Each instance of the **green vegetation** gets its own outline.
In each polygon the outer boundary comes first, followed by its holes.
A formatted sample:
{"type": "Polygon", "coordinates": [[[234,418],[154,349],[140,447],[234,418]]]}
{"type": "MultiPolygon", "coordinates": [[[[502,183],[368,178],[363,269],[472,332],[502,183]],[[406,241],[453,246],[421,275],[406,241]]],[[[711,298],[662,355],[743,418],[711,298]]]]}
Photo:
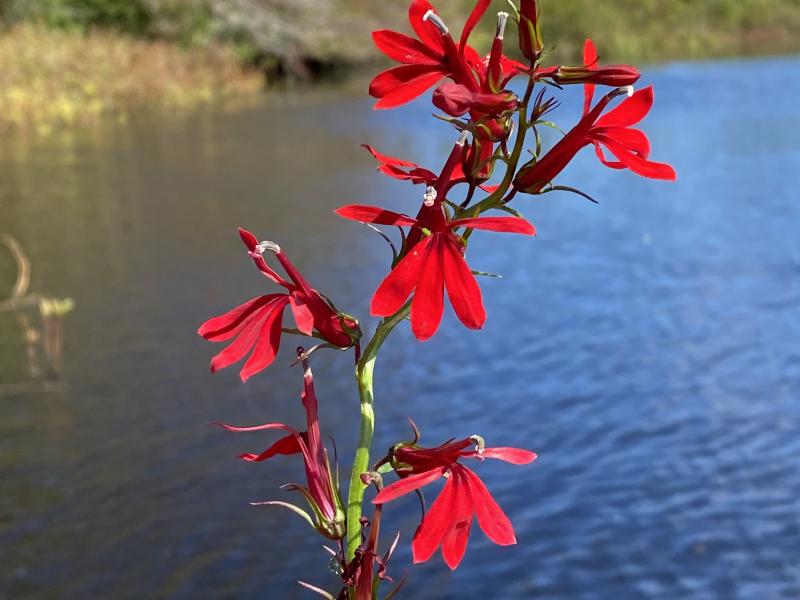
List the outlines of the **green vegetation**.
{"type": "MultiPolygon", "coordinates": [[[[368,38],[369,29],[384,27],[407,30],[404,0],[0,0],[0,124],[56,123],[88,120],[98,113],[121,112],[138,105],[189,106],[223,95],[258,88],[256,71],[269,80],[313,77],[379,60],[368,38]]],[[[749,54],[790,53],[800,52],[800,0],[541,0],[543,30],[551,61],[578,61],[582,39],[594,38],[604,60],[636,62],[749,54]]],[[[435,3],[455,29],[460,26],[475,0],[439,0],[435,3]]],[[[493,25],[487,21],[474,42],[484,48],[493,25]]],[[[495,0],[493,10],[508,9],[507,0],[495,0]]]]}
{"type": "Polygon", "coordinates": [[[113,114],[122,119],[134,108],[187,109],[215,99],[253,93],[263,88],[263,75],[243,69],[238,57],[228,49],[211,47],[206,49],[184,50],[171,43],[141,40],[100,31],[83,34],[47,29],[41,26],[20,24],[0,36],[0,127],[33,128],[45,135],[56,126],[90,122],[102,114],[113,114]]]}

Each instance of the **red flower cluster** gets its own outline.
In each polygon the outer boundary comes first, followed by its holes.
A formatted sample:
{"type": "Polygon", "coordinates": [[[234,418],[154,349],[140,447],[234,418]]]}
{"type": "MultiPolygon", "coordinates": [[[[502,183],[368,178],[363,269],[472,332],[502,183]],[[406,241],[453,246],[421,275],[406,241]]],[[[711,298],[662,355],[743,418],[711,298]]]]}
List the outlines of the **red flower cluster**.
{"type": "MultiPolygon", "coordinates": [[[[477,0],[457,42],[435,8],[426,0],[411,0],[408,16],[415,37],[386,29],[372,33],[376,45],[387,57],[401,64],[376,75],[369,88],[379,110],[401,106],[434,88],[430,99],[459,137],[438,173],[408,160],[385,155],[366,145],[383,175],[425,187],[421,200],[402,213],[366,204],[348,204],[335,211],[342,218],[400,229],[399,244],[382,231],[393,252],[392,264],[371,298],[370,313],[382,319],[361,355],[359,323],[311,286],[275,242],[259,242],[253,234],[240,229],[240,236],[260,273],[285,290],[259,296],[201,325],[198,334],[211,341],[231,343],[211,360],[212,372],[248,357],[240,373],[243,381],[273,363],[284,332],[320,339],[320,346],[354,350],[361,414],[359,445],[353,463],[347,502],[342,501],[337,474],[332,470],[321,437],[313,379],[306,351],[297,351],[304,368],[303,406],[306,414],[306,431],[300,432],[280,422],[250,427],[222,426],[231,431],[248,432],[278,429],[289,433],[258,454],[241,454],[240,459],[259,463],[278,455],[302,454],[307,484],[287,486],[304,494],[313,516],[297,506],[277,501],[265,502],[291,508],[334,544],[332,564],[344,586],[337,599],[374,600],[398,537],[383,556],[378,552],[381,515],[387,503],[445,478],[445,485],[416,530],[412,544],[414,562],[427,561],[440,547],[445,563],[454,570],[464,557],[473,520],[496,545],[517,543],[512,524],[479,477],[461,460],[493,458],[520,466],[535,461],[536,453],[516,448],[485,448],[481,437],[451,440],[435,448],[420,447],[416,430],[414,441],[399,443],[370,471],[370,449],[374,427],[373,374],[378,351],[392,329],[410,315],[412,333],[422,342],[434,336],[442,320],[446,295],[458,320],[469,329],[481,329],[487,317],[476,276],[465,257],[472,234],[478,230],[535,236],[535,228],[509,202],[522,194],[541,195],[555,190],[582,191],[553,183],[578,153],[590,144],[603,165],[654,179],[675,180],[673,167],[650,159],[650,140],[637,126],[651,110],[654,99],[653,86],[633,90],[641,74],[630,65],[600,65],[593,42],[586,40],[582,65],[541,66],[543,46],[539,8],[535,0],[520,0],[512,14],[498,13],[495,34],[488,54],[481,56],[469,43],[470,35],[491,4],[490,0],[477,0]],[[537,128],[553,124],[542,118],[558,104],[553,91],[575,84],[583,85],[584,105],[581,117],[555,144],[545,150],[537,128]],[[526,65],[503,55],[507,20],[517,22],[518,46],[526,65]],[[368,485],[377,487],[371,519],[363,513],[364,494],[368,485]],[[271,252],[286,273],[282,276],[266,262],[265,255],[271,252]],[[290,307],[295,328],[283,328],[283,313],[290,307]],[[384,476],[393,470],[400,480],[383,487],[384,476]],[[597,84],[613,88],[594,101],[597,84]],[[511,84],[514,79],[525,80],[524,94],[511,84]],[[496,169],[501,172],[497,184],[488,185],[496,169]],[[521,165],[526,150],[533,156],[521,165]]],[[[331,599],[335,595],[303,582],[305,587],[331,599]]],[[[386,597],[394,597],[402,582],[386,597]]]]}

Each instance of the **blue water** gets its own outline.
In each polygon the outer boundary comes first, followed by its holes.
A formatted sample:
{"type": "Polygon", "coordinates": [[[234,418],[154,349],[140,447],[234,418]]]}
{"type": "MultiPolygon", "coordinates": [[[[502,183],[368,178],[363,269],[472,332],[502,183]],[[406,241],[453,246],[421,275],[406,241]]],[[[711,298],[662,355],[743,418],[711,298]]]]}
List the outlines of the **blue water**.
{"type": "MultiPolygon", "coordinates": [[[[800,166],[800,60],[774,59],[674,65],[647,69],[645,82],[656,85],[656,106],[643,125],[654,146],[653,158],[674,164],[680,181],[669,185],[606,169],[586,150],[559,181],[580,186],[602,202],[598,207],[570,194],[515,201],[540,232],[535,239],[488,233],[472,236],[469,259],[474,268],[504,274],[481,282],[489,318],[483,332],[468,332],[448,313],[438,336],[420,346],[404,325],[392,336],[378,364],[376,449],[408,436],[405,416],[413,416],[429,445],[478,432],[491,444],[531,448],[541,455],[535,464],[521,468],[491,461],[474,466],[515,524],[519,545],[498,549],[475,528],[464,563],[452,574],[438,558],[411,568],[409,543],[419,511],[412,498],[391,504],[384,530],[402,529],[401,543],[389,571],[398,578],[408,567],[407,599],[800,598],[800,204],[795,183],[800,166]]],[[[264,290],[234,235],[239,224],[281,244],[314,283],[347,310],[364,318],[370,295],[384,274],[389,254],[378,236],[329,212],[345,202],[374,202],[414,211],[421,191],[379,176],[360,142],[436,168],[453,137],[423,101],[393,112],[374,113],[360,88],[288,95],[236,113],[211,112],[182,119],[143,116],[124,126],[110,125],[39,141],[19,135],[0,142],[0,230],[14,234],[32,257],[34,291],[75,298],[78,307],[66,320],[64,377],[45,386],[25,381],[15,355],[16,323],[1,315],[0,429],[0,596],[12,598],[314,598],[294,583],[299,578],[334,590],[325,552],[299,519],[274,509],[248,507],[249,500],[288,498],[277,486],[303,477],[299,463],[291,458],[253,466],[232,460],[235,453],[262,449],[271,436],[225,434],[206,425],[217,419],[244,425],[279,420],[301,425],[299,372],[289,367],[292,342],[272,369],[243,386],[232,369],[211,377],[206,360],[218,348],[193,336],[198,323],[264,290]]],[[[323,428],[336,439],[344,469],[355,445],[357,408],[348,355],[328,353],[315,358],[323,428]]],[[[553,118],[567,124],[576,117],[580,100],[576,89],[553,118]]]]}

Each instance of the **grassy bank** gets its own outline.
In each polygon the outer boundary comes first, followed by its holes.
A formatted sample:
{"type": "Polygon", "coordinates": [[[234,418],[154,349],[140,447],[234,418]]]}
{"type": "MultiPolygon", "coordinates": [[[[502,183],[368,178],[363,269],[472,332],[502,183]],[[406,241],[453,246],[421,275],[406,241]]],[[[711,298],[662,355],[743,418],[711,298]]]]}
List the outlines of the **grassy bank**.
{"type": "MultiPolygon", "coordinates": [[[[107,112],[121,115],[144,106],[183,110],[216,98],[252,92],[262,87],[264,79],[312,78],[336,70],[347,70],[379,59],[369,39],[369,31],[380,26],[407,31],[404,0],[0,0],[0,126],[31,127],[45,132],[60,125],[90,121],[107,112]]],[[[584,37],[595,38],[604,60],[632,62],[739,55],[800,52],[800,0],[541,0],[543,30],[552,61],[577,61],[584,37]]],[[[459,28],[475,0],[441,0],[434,2],[454,28],[459,28]]],[[[483,48],[493,25],[489,21],[477,34],[476,45],[483,48]]],[[[494,0],[493,11],[509,8],[505,0],[494,0]]]]}
{"type": "Polygon", "coordinates": [[[124,118],[130,110],[145,108],[187,109],[215,98],[256,91],[263,88],[263,78],[260,73],[243,68],[236,54],[223,48],[184,50],[171,43],[139,40],[109,32],[78,33],[54,30],[34,25],[19,25],[0,36],[0,127],[36,128],[41,134],[59,126],[90,122],[102,114],[114,114],[124,118]]]}

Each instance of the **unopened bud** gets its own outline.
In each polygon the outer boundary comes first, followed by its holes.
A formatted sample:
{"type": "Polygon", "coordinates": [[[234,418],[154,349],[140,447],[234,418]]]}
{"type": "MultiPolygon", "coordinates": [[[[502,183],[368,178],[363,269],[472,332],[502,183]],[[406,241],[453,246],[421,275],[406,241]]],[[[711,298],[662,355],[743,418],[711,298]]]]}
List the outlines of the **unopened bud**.
{"type": "Polygon", "coordinates": [[[438,28],[442,35],[449,35],[449,29],[439,15],[432,10],[428,10],[423,17],[423,21],[429,21],[438,28]]]}
{"type": "Polygon", "coordinates": [[[437,198],[438,194],[436,190],[433,186],[428,186],[423,197],[423,204],[428,207],[433,206],[437,198]]]}

